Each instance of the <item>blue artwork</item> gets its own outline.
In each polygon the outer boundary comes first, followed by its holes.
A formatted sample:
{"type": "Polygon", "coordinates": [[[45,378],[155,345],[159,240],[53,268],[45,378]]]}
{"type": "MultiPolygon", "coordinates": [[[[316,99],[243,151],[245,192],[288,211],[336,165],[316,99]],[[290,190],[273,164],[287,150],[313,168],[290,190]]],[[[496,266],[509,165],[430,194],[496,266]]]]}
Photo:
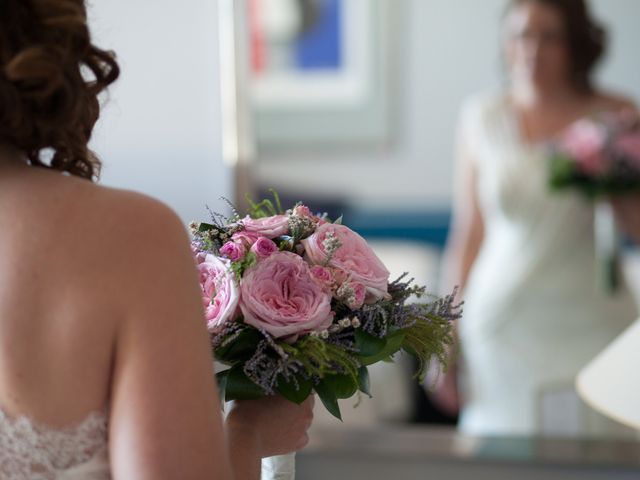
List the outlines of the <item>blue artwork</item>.
{"type": "Polygon", "coordinates": [[[343,47],[342,28],[343,0],[318,0],[316,21],[311,24],[307,30],[300,35],[296,41],[294,49],[295,53],[295,65],[297,70],[336,70],[343,67],[343,47]]]}

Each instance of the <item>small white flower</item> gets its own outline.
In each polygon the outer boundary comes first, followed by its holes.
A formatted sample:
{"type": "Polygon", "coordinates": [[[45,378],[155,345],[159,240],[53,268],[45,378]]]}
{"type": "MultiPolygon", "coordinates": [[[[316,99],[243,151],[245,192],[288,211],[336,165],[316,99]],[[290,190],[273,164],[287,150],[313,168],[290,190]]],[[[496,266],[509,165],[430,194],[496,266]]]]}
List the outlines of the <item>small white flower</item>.
{"type": "Polygon", "coordinates": [[[347,328],[351,326],[351,321],[349,318],[345,318],[341,320],[338,323],[342,329],[347,328]]]}

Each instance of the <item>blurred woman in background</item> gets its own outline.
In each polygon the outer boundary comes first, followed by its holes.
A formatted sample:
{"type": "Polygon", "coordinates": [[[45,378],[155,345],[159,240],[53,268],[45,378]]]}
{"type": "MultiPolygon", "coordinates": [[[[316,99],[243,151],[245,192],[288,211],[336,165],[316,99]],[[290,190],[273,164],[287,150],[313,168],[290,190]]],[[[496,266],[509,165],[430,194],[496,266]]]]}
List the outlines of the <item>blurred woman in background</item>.
{"type": "MultiPolygon", "coordinates": [[[[464,287],[465,316],[458,328],[466,375],[459,427],[466,433],[488,435],[528,435],[546,433],[589,435],[619,434],[616,426],[583,407],[573,395],[573,381],[578,371],[636,318],[635,303],[624,284],[613,297],[597,287],[593,229],[593,207],[576,193],[551,193],[547,185],[547,145],[575,120],[601,111],[617,111],[635,108],[628,99],[600,91],[593,83],[592,72],[606,49],[606,32],[594,21],[584,0],[511,0],[504,19],[504,51],[510,80],[506,92],[474,98],[464,106],[460,119],[456,198],[453,231],[448,251],[449,281],[464,287]],[[568,425],[545,426],[545,400],[555,395],[571,395],[569,402],[575,401],[575,411],[563,416],[568,425]]],[[[444,380],[435,398],[450,411],[458,408],[454,373],[444,380]]]]}

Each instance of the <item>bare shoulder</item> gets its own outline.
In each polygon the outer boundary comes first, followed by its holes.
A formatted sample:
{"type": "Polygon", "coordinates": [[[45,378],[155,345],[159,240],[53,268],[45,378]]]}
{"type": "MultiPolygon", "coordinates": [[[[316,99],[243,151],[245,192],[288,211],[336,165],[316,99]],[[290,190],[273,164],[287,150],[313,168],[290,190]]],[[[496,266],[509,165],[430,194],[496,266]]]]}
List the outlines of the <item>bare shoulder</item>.
{"type": "Polygon", "coordinates": [[[601,91],[596,93],[595,97],[595,101],[599,109],[612,111],[639,110],[633,99],[627,96],[613,92],[601,91]]]}
{"type": "Polygon", "coordinates": [[[94,209],[93,216],[103,222],[104,226],[112,235],[134,245],[144,243],[147,248],[151,248],[152,243],[162,243],[161,238],[186,238],[186,232],[181,220],[175,212],[165,204],[158,200],[138,192],[102,187],[96,187],[93,194],[94,198],[89,207],[94,209]],[[155,242],[149,242],[153,238],[155,242]],[[135,241],[139,238],[141,242],[135,241]]]}
{"type": "Polygon", "coordinates": [[[174,211],[160,201],[139,193],[82,183],[73,196],[73,214],[76,232],[82,239],[72,261],[76,267],[74,278],[89,280],[91,289],[82,284],[76,284],[77,289],[85,291],[90,308],[98,307],[110,312],[118,331],[129,331],[132,327],[148,331],[150,323],[176,335],[183,335],[187,325],[192,324],[193,335],[198,339],[202,329],[201,299],[198,295],[197,271],[189,247],[189,237],[182,221],[174,211]],[[193,320],[192,322],[175,322],[181,315],[193,320]]]}
{"type": "MultiPolygon", "coordinates": [[[[129,287],[134,290],[143,282],[158,276],[162,272],[170,276],[193,267],[189,249],[189,239],[183,222],[174,211],[160,201],[139,193],[96,185],[84,180],[55,174],[50,172],[43,172],[30,180],[31,192],[37,199],[28,216],[38,222],[38,237],[43,238],[56,238],[51,248],[58,261],[58,271],[70,278],[89,279],[106,289],[129,287]]],[[[126,301],[124,290],[117,295],[126,301]]],[[[41,249],[41,245],[32,245],[34,250],[41,249]]],[[[100,288],[94,288],[95,295],[99,295],[100,288]]]]}
{"type": "Polygon", "coordinates": [[[72,234],[82,236],[84,245],[91,245],[93,249],[97,248],[106,254],[115,250],[120,256],[130,251],[137,254],[142,249],[146,251],[161,249],[177,242],[184,244],[187,238],[186,231],[178,215],[164,203],[141,193],[96,185],[79,179],[66,178],[59,208],[63,208],[72,234]]]}

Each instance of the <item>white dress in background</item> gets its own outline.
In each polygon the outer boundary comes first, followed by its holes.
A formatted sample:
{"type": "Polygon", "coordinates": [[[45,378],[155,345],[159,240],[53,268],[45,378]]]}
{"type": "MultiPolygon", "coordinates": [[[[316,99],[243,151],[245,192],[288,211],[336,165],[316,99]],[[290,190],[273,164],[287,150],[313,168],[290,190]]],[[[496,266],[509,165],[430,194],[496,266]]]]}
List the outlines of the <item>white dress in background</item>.
{"type": "Polygon", "coordinates": [[[80,424],[63,429],[54,429],[36,424],[29,419],[24,417],[13,419],[0,410],[0,479],[8,480],[107,480],[111,478],[108,458],[107,423],[106,413],[101,412],[92,413],[80,424]]]}
{"type": "Polygon", "coordinates": [[[468,102],[462,113],[460,134],[476,160],[478,196],[485,227],[485,238],[467,284],[464,316],[460,324],[460,335],[466,370],[465,403],[459,427],[466,433],[484,435],[531,435],[545,433],[565,435],[625,435],[616,426],[578,402],[573,386],[576,374],[585,365],[637,317],[633,299],[624,285],[614,296],[609,296],[598,286],[593,233],[593,206],[575,192],[551,193],[547,185],[547,153],[543,145],[527,145],[521,139],[513,111],[504,95],[476,98],[468,102]]]}

